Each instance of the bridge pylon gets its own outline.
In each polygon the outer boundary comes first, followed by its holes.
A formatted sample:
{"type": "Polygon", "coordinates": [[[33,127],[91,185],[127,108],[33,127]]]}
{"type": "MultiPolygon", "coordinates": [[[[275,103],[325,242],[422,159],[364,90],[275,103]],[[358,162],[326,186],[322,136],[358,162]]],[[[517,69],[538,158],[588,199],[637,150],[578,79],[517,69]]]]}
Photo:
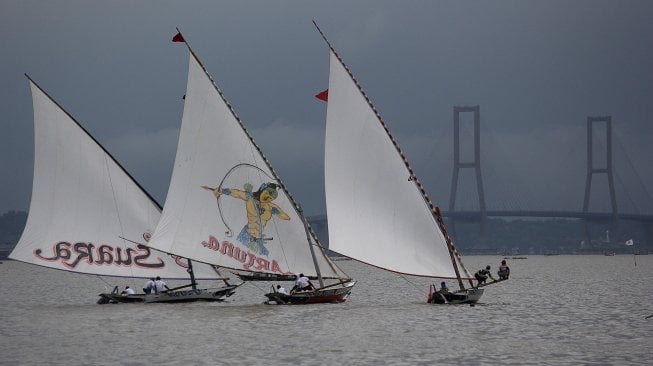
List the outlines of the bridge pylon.
{"type": "MultiPolygon", "coordinates": [[[[486,219],[486,206],[482,180],[480,154],[480,106],[454,106],[453,112],[454,132],[454,159],[452,179],[449,207],[449,212],[454,212],[457,195],[460,169],[466,168],[474,169],[475,173],[481,221],[482,227],[486,219]],[[461,113],[473,113],[474,123],[474,156],[472,161],[462,161],[460,147],[460,117],[461,113]]],[[[453,233],[455,236],[455,225],[452,219],[452,225],[453,233]]]]}
{"type": "Polygon", "coordinates": [[[614,181],[612,151],[612,131],[611,116],[602,116],[600,117],[587,117],[587,170],[585,192],[583,208],[584,213],[588,212],[590,196],[591,192],[592,178],[594,174],[606,174],[608,179],[608,185],[610,197],[611,211],[614,221],[617,221],[618,217],[617,203],[614,185],[614,181]],[[594,166],[594,152],[593,145],[594,125],[599,123],[605,123],[606,127],[606,149],[605,166],[600,167],[594,166]]]}
{"type": "MultiPolygon", "coordinates": [[[[613,225],[616,226],[618,222],[618,213],[616,196],[614,184],[614,177],[612,153],[612,125],[611,116],[599,116],[591,117],[587,117],[587,152],[586,181],[583,208],[583,212],[588,214],[592,183],[592,179],[595,174],[603,174],[607,175],[613,225]],[[604,165],[599,164],[595,164],[594,157],[594,148],[593,139],[595,132],[595,127],[602,123],[605,123],[605,130],[606,152],[604,165]]],[[[586,236],[589,244],[591,241],[588,224],[586,220],[585,226],[586,236]]]]}

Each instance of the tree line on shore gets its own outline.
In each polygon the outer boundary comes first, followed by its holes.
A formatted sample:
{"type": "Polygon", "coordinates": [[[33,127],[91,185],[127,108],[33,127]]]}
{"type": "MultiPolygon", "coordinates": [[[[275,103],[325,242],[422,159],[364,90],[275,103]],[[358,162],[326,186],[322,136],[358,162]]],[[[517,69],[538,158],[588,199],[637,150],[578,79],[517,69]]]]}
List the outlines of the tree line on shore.
{"type": "MultiPolygon", "coordinates": [[[[537,220],[488,218],[484,223],[474,222],[447,222],[448,227],[458,249],[465,254],[533,254],[594,253],[609,250],[619,253],[630,249],[623,245],[626,240],[633,238],[639,250],[650,250],[645,230],[639,222],[621,221],[616,224],[610,222],[604,223],[587,223],[578,219],[545,219],[537,220]]],[[[0,245],[6,248],[12,248],[20,238],[27,219],[27,213],[22,211],[9,211],[0,215],[0,245]]],[[[324,215],[313,218],[309,217],[308,221],[323,245],[328,246],[328,223],[324,215]]]]}

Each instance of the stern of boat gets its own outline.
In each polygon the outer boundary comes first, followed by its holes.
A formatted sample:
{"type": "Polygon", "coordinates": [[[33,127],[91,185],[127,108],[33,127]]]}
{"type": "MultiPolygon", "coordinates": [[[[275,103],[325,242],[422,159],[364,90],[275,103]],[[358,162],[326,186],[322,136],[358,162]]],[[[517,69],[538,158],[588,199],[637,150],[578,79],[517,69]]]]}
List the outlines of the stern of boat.
{"type": "Polygon", "coordinates": [[[482,296],[484,292],[484,289],[480,288],[472,288],[465,290],[466,292],[467,299],[464,303],[474,304],[478,302],[482,296]]]}

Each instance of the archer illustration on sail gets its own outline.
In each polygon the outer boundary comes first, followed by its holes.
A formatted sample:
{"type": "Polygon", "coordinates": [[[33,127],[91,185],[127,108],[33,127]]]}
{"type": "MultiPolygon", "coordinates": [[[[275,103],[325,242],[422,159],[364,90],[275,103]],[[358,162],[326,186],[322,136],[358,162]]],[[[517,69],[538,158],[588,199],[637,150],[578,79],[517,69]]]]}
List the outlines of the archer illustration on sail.
{"type": "Polygon", "coordinates": [[[172,41],[185,43],[189,52],[188,79],[184,101],[184,108],[175,163],[163,213],[148,245],[152,248],[229,270],[242,280],[293,281],[296,273],[302,273],[312,280],[316,278],[321,286],[314,291],[284,297],[271,290],[265,295],[269,302],[280,304],[295,304],[344,302],[356,283],[330,259],[307,221],[299,204],[292,196],[265,156],[193,50],[179,31],[172,41]],[[259,253],[252,250],[253,244],[258,247],[259,253]],[[216,177],[223,177],[214,184],[216,177]],[[227,194],[232,198],[221,198],[227,194]],[[215,197],[215,202],[207,190],[215,197]]]}
{"type": "Polygon", "coordinates": [[[237,239],[248,248],[258,254],[268,256],[269,250],[264,246],[265,242],[272,239],[264,236],[264,231],[268,222],[274,215],[283,220],[290,220],[290,216],[285,212],[276,204],[272,202],[278,195],[277,189],[279,185],[269,182],[261,184],[259,188],[256,192],[252,191],[253,187],[251,183],[247,183],[243,185],[244,190],[232,188],[227,188],[202,186],[202,188],[212,191],[218,201],[223,194],[245,201],[245,206],[247,218],[247,222],[238,235],[237,239]]]}

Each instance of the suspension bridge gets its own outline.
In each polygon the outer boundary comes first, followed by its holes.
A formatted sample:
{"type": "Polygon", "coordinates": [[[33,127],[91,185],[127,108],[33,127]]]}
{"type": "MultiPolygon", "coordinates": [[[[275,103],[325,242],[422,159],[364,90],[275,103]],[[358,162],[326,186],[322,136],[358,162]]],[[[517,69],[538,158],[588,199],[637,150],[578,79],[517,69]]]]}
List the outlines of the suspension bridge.
{"type": "MultiPolygon", "coordinates": [[[[460,228],[463,224],[467,230],[470,223],[476,223],[481,233],[478,241],[484,241],[482,232],[487,231],[485,223],[495,218],[508,218],[512,220],[533,220],[556,219],[572,221],[581,228],[573,239],[566,238],[570,247],[583,250],[594,249],[598,251],[611,246],[620,245],[632,238],[639,248],[653,248],[653,201],[627,153],[623,153],[621,171],[631,170],[629,180],[619,176],[615,167],[615,142],[612,116],[587,116],[585,123],[585,142],[576,141],[573,145],[584,147],[584,151],[574,153],[576,161],[583,160],[583,168],[574,167],[576,177],[585,176],[573,188],[557,190],[563,191],[565,196],[554,199],[547,197],[540,192],[530,194],[526,200],[515,193],[518,189],[495,181],[503,179],[514,183],[521,179],[489,174],[491,184],[502,186],[503,197],[491,197],[499,188],[490,193],[486,190],[486,170],[492,173],[497,169],[487,169],[488,158],[481,151],[481,127],[480,106],[454,106],[453,111],[453,152],[439,154],[451,158],[451,175],[448,205],[444,205],[445,200],[437,200],[450,228],[450,234],[456,239],[462,235],[460,228]],[[603,233],[612,233],[612,242],[604,238],[603,233]],[[637,185],[637,189],[627,187],[628,183],[637,185]],[[567,207],[560,209],[560,202],[565,202],[567,207]]],[[[321,238],[326,237],[326,216],[314,216],[309,219],[321,238]]],[[[544,192],[558,181],[553,180],[540,185],[544,192]]],[[[493,251],[500,245],[485,247],[486,251],[493,251]]],[[[444,178],[440,175],[438,185],[442,187],[444,178]]]]}

